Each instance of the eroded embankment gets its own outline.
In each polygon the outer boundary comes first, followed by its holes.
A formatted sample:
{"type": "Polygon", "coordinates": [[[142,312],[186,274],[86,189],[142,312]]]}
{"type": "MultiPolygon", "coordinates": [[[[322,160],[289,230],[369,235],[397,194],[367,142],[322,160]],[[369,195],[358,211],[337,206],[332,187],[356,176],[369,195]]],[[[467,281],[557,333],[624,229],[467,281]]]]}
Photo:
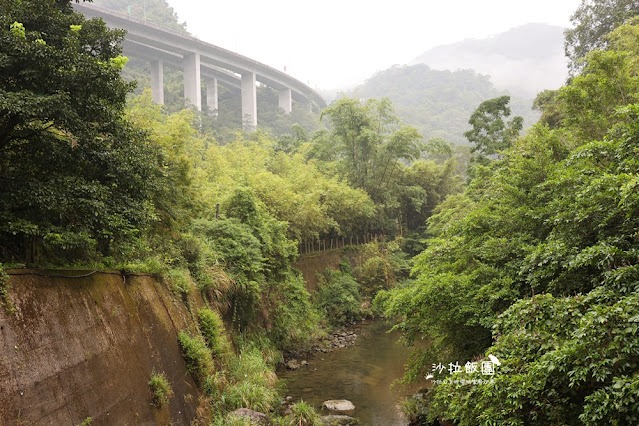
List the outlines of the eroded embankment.
{"type": "MultiPolygon", "coordinates": [[[[40,271],[10,270],[10,296],[16,311],[12,315],[0,308],[0,425],[27,424],[76,425],[91,416],[93,425],[132,424],[189,424],[194,417],[198,401],[196,386],[186,370],[177,340],[179,330],[196,328],[189,309],[151,276],[125,276],[117,272],[99,272],[80,278],[70,278],[48,275],[40,271]],[[169,404],[159,409],[152,406],[148,382],[153,371],[166,373],[175,394],[169,404]]],[[[191,293],[187,305],[195,306],[203,304],[198,295],[191,293]]],[[[64,274],[57,270],[51,274],[64,274]]]]}

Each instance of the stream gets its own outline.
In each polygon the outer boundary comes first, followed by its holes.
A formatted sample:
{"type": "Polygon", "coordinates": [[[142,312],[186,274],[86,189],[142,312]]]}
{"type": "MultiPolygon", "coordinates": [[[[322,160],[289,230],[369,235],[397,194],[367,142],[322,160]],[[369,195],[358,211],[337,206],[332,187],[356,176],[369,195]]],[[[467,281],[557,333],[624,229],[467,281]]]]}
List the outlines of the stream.
{"type": "Polygon", "coordinates": [[[277,375],[285,382],[286,394],[292,396],[294,401],[302,400],[311,404],[324,415],[329,414],[346,414],[359,419],[361,425],[374,425],[387,426],[408,424],[401,413],[398,403],[402,397],[411,393],[400,386],[391,392],[390,386],[397,379],[402,377],[404,366],[411,350],[397,342],[400,334],[396,332],[387,333],[390,327],[384,320],[367,320],[350,327],[348,331],[356,333],[357,337],[353,346],[337,349],[328,353],[317,353],[308,359],[308,365],[294,371],[280,370],[277,375]],[[355,410],[343,413],[337,412],[330,413],[324,409],[320,410],[322,402],[330,399],[348,399],[355,405],[355,410]]]}

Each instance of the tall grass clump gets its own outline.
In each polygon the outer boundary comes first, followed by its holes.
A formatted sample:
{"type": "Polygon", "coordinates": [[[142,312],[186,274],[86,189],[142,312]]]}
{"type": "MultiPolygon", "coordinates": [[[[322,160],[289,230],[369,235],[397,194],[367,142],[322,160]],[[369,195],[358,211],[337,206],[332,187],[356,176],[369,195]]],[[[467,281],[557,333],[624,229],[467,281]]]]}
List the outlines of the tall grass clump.
{"type": "Polygon", "coordinates": [[[269,366],[263,357],[262,353],[256,348],[250,348],[241,352],[240,356],[235,359],[230,370],[232,382],[224,391],[223,397],[229,410],[241,408],[247,408],[262,412],[268,412],[276,405],[280,397],[278,390],[276,389],[277,377],[274,372],[269,366]]]}
{"type": "Polygon", "coordinates": [[[227,364],[232,353],[231,347],[225,331],[224,325],[219,313],[206,308],[198,311],[198,316],[201,332],[213,356],[223,364],[227,364]]]}
{"type": "Polygon", "coordinates": [[[170,399],[173,395],[172,389],[165,374],[163,373],[157,373],[153,372],[148,383],[151,391],[152,397],[151,404],[158,408],[159,408],[168,403],[170,399]]]}
{"type": "Polygon", "coordinates": [[[283,424],[289,426],[317,426],[324,425],[319,414],[315,410],[313,406],[301,400],[291,406],[291,413],[284,418],[283,424]]]}
{"type": "Polygon", "coordinates": [[[178,339],[180,346],[186,365],[187,371],[192,375],[199,387],[205,384],[209,375],[213,372],[214,368],[211,352],[202,336],[198,335],[193,337],[189,336],[186,332],[183,331],[178,334],[178,339]]]}
{"type": "Polygon", "coordinates": [[[164,279],[166,281],[171,292],[178,296],[185,302],[186,302],[192,287],[192,283],[190,273],[188,269],[182,268],[177,268],[175,269],[169,269],[167,273],[165,274],[164,279]]]}

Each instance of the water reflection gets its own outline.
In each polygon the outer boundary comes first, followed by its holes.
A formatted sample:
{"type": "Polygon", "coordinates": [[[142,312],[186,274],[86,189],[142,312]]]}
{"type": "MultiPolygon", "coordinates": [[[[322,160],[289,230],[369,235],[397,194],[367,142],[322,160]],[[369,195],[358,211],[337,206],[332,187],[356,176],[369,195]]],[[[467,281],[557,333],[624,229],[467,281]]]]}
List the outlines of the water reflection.
{"type": "Polygon", "coordinates": [[[353,326],[350,330],[358,335],[354,346],[337,350],[327,354],[319,353],[309,360],[309,365],[295,371],[280,371],[278,376],[286,382],[287,395],[291,395],[295,401],[301,399],[313,404],[318,410],[323,401],[330,399],[347,399],[353,402],[356,407],[354,411],[343,413],[359,418],[361,425],[408,425],[397,406],[399,400],[410,392],[400,389],[390,390],[391,384],[403,375],[403,367],[411,350],[396,342],[400,336],[398,332],[387,333],[390,327],[381,320],[371,320],[353,326]]]}

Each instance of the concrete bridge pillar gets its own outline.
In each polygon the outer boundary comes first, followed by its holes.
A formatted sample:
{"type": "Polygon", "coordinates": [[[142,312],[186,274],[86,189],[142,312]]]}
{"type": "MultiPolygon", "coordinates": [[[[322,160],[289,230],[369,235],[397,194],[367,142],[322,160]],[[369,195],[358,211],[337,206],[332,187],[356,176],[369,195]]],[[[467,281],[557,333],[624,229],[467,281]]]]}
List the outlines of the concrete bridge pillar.
{"type": "Polygon", "coordinates": [[[210,116],[217,117],[218,115],[218,86],[216,78],[212,78],[207,80],[206,91],[207,104],[209,113],[210,116]]]}
{"type": "Polygon", "coordinates": [[[196,53],[184,55],[183,61],[184,81],[184,95],[186,102],[192,104],[199,110],[201,110],[201,97],[200,62],[200,55],[196,53]]]}
{"type": "Polygon", "coordinates": [[[248,72],[241,75],[241,81],[242,118],[243,128],[248,131],[255,130],[257,127],[257,112],[256,89],[256,74],[253,72],[248,72]]]}
{"type": "Polygon", "coordinates": [[[159,60],[151,62],[151,88],[152,92],[153,100],[156,104],[163,105],[164,103],[164,96],[163,73],[163,60],[159,58],[159,60]]]}
{"type": "Polygon", "coordinates": [[[290,114],[292,110],[292,92],[290,88],[286,88],[288,89],[283,89],[279,91],[279,107],[283,109],[286,114],[290,114]]]}

